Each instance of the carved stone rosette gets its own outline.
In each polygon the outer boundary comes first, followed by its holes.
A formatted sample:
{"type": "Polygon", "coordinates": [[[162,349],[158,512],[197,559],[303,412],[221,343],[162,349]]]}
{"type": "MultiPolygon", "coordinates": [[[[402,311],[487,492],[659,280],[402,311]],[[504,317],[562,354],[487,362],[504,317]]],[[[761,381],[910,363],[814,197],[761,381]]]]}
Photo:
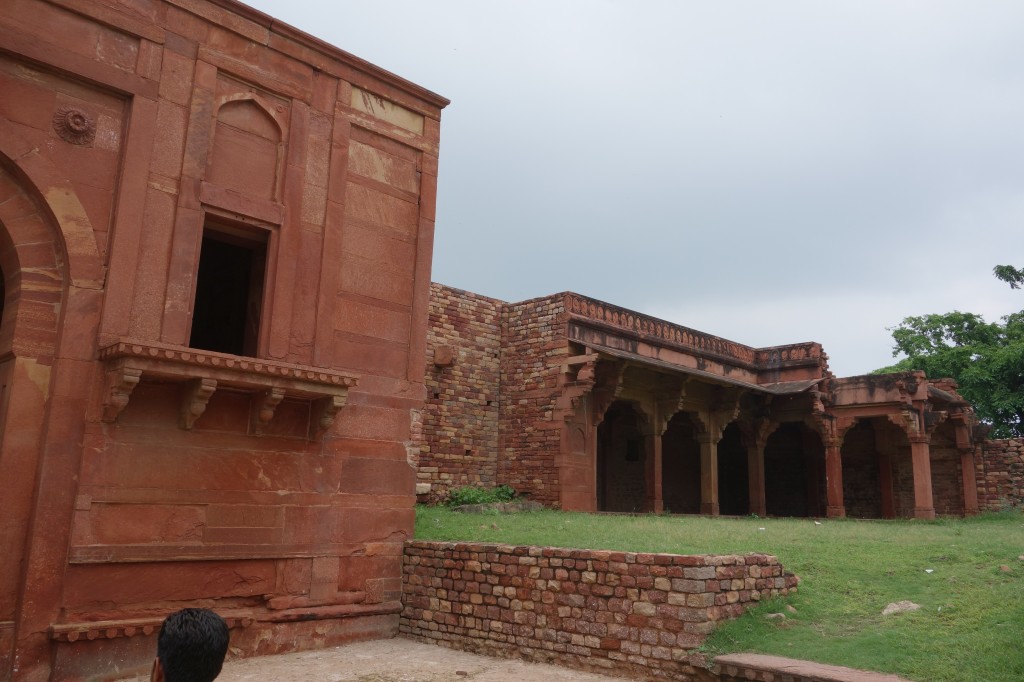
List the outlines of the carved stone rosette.
{"type": "Polygon", "coordinates": [[[82,146],[90,145],[94,141],[96,133],[96,121],[84,111],[78,108],[65,106],[58,109],[53,116],[53,127],[60,138],[71,144],[82,146]]]}

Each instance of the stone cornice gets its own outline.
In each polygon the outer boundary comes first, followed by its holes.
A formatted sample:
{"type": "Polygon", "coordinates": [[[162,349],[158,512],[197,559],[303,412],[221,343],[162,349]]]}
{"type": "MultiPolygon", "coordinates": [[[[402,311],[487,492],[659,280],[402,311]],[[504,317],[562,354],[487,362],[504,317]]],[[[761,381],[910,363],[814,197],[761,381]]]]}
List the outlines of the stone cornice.
{"type": "Polygon", "coordinates": [[[813,342],[757,349],[712,335],[578,294],[569,292],[565,294],[565,309],[571,319],[585,321],[641,338],[650,339],[659,344],[680,347],[692,352],[720,359],[753,370],[762,370],[806,364],[819,365],[822,354],[820,345],[813,342]]]}

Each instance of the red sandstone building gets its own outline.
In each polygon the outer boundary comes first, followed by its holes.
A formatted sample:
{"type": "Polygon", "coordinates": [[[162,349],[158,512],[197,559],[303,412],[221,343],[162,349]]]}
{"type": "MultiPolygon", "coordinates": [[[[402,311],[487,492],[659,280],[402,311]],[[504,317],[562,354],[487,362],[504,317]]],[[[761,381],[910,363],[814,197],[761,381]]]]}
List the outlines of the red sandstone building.
{"type": "Polygon", "coordinates": [[[412,535],[416,456],[421,492],[442,495],[451,485],[507,483],[547,504],[568,509],[793,515],[912,516],[972,512],[1020,492],[1009,466],[1000,471],[974,437],[972,413],[949,384],[915,374],[835,379],[817,343],[757,350],[570,293],[510,305],[429,283],[442,98],[232,0],[6,0],[0,6],[0,526],[0,680],[76,679],[145,670],[154,652],[153,633],[165,614],[184,606],[212,606],[230,621],[233,647],[246,656],[395,634],[400,623],[403,543],[412,535]]]}
{"type": "Polygon", "coordinates": [[[571,510],[794,516],[848,516],[864,518],[933,517],[937,514],[966,514],[1020,500],[1020,442],[983,440],[970,406],[957,394],[952,381],[928,379],[921,372],[836,379],[828,370],[827,357],[816,342],[756,349],[569,292],[512,304],[436,284],[432,285],[426,379],[428,392],[418,473],[418,492],[423,499],[443,497],[452,486],[506,484],[545,504],[571,510]]]}
{"type": "Polygon", "coordinates": [[[446,100],[232,0],[6,0],[0,4],[0,261],[3,289],[0,425],[0,680],[72,679],[146,667],[154,654],[152,632],[165,614],[183,606],[214,605],[232,624],[232,646],[249,655],[392,634],[398,629],[403,542],[412,534],[414,472],[409,463],[417,411],[421,407],[440,116],[446,100]]]}

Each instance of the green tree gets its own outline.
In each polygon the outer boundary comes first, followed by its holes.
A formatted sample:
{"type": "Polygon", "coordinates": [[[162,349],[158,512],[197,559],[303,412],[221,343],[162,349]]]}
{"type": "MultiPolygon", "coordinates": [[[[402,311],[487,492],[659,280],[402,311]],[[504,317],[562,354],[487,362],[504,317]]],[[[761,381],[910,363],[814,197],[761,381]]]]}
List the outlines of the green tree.
{"type": "MultiPolygon", "coordinates": [[[[950,313],[908,317],[891,330],[894,341],[893,356],[907,356],[892,366],[880,369],[874,373],[914,370],[924,370],[930,378],[952,377],[958,382],[960,394],[973,405],[980,419],[993,426],[992,437],[1024,436],[1024,311],[1005,316],[1000,322],[987,322],[977,314],[955,311],[950,313]]],[[[1007,266],[996,266],[995,275],[1015,289],[1024,284],[1024,271],[1007,266]]]]}
{"type": "Polygon", "coordinates": [[[1008,283],[1012,289],[1019,289],[1024,282],[1024,269],[1019,269],[1006,265],[996,265],[993,270],[996,277],[1001,280],[1008,283]]]}

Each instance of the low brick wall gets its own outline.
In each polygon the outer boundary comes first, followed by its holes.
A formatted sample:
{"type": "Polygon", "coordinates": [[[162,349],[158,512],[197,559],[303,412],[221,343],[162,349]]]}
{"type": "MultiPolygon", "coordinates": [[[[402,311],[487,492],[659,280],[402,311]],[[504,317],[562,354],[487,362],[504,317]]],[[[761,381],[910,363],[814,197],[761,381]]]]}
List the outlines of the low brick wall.
{"type": "Polygon", "coordinates": [[[576,668],[671,680],[707,679],[690,664],[690,657],[719,620],[737,616],[760,600],[797,590],[797,577],[784,572],[776,557],[760,554],[716,556],[691,556],[466,543],[440,543],[409,541],[405,547],[403,611],[399,631],[405,635],[464,650],[562,664],[576,668]]]}

